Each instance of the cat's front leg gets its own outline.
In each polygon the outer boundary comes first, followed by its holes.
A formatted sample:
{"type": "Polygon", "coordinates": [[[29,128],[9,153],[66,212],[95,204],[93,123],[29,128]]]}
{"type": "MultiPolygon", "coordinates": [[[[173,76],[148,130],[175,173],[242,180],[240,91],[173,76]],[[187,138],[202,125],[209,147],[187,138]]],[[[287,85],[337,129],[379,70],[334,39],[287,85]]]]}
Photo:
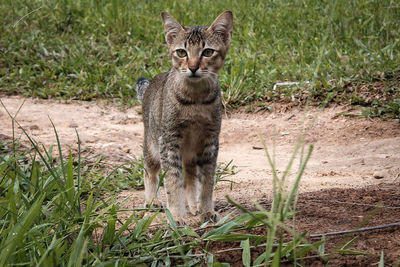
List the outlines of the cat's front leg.
{"type": "Polygon", "coordinates": [[[213,194],[215,182],[216,165],[218,150],[218,143],[209,147],[206,147],[203,153],[198,162],[200,171],[201,179],[199,202],[200,219],[203,221],[208,221],[215,222],[219,221],[219,215],[214,209],[214,205],[213,194]]]}
{"type": "Polygon", "coordinates": [[[146,161],[145,163],[145,173],[144,177],[145,195],[146,207],[150,207],[161,208],[163,207],[161,199],[159,192],[159,187],[158,189],[159,181],[158,174],[159,168],[151,168],[147,166],[146,161]]]}
{"type": "Polygon", "coordinates": [[[172,139],[170,135],[166,138],[160,138],[160,144],[161,166],[164,177],[164,186],[166,191],[167,199],[167,207],[173,215],[175,221],[180,224],[184,224],[186,216],[186,211],[185,200],[183,190],[182,165],[182,159],[179,145],[178,145],[178,140],[172,139]]]}
{"type": "Polygon", "coordinates": [[[190,160],[184,161],[184,187],[185,199],[186,199],[189,210],[189,212],[193,215],[197,215],[199,214],[198,205],[198,187],[197,166],[195,162],[196,161],[192,159],[190,160]]]}
{"type": "Polygon", "coordinates": [[[159,192],[159,179],[158,175],[160,168],[160,162],[158,154],[158,147],[156,150],[155,148],[149,139],[150,138],[145,138],[143,154],[144,154],[144,169],[145,167],[144,179],[145,195],[146,207],[150,207],[161,208],[163,207],[161,199],[159,192]]]}

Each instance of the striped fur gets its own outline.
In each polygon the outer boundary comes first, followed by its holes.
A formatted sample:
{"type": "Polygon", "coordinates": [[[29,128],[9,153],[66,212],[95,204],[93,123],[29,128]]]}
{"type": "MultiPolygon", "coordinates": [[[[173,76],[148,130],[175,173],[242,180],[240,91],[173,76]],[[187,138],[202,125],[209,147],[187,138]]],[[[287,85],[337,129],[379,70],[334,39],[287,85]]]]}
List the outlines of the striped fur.
{"type": "Polygon", "coordinates": [[[177,222],[184,223],[186,216],[186,204],[193,215],[200,214],[203,220],[218,221],[218,215],[214,210],[213,198],[216,164],[218,153],[222,111],[221,92],[217,79],[228,49],[231,37],[233,18],[231,11],[224,11],[214,22],[210,27],[197,26],[193,27],[182,27],[169,13],[163,12],[162,17],[166,33],[166,39],[173,66],[170,71],[155,76],[149,85],[145,87],[145,79],[138,80],[138,100],[143,91],[142,107],[144,126],[144,143],[143,147],[145,167],[145,193],[146,203],[161,205],[158,189],[159,178],[158,174],[160,170],[165,174],[164,184],[167,195],[167,206],[177,222]],[[176,51],[180,49],[185,49],[187,57],[180,57],[176,51]],[[211,49],[215,52],[210,56],[205,56],[204,49],[211,49]]]}

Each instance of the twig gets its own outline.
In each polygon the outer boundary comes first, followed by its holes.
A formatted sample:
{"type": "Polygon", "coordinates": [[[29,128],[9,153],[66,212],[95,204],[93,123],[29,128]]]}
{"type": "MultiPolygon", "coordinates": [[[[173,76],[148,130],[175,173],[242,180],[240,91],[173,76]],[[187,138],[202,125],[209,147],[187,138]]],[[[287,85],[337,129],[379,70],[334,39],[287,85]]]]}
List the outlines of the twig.
{"type": "Polygon", "coordinates": [[[321,203],[328,202],[333,203],[346,204],[351,205],[366,206],[378,208],[393,209],[400,209],[400,207],[394,206],[395,207],[386,206],[376,205],[360,203],[352,202],[339,201],[333,200],[307,200],[307,202],[317,202],[321,203]]]}
{"type": "MultiPolygon", "coordinates": [[[[238,250],[243,250],[243,248],[239,247],[237,248],[233,248],[221,250],[213,252],[211,253],[215,254],[219,254],[221,253],[228,252],[238,250]]],[[[266,245],[268,244],[264,243],[256,246],[250,246],[250,249],[261,247],[266,247],[266,245]]],[[[275,247],[279,246],[274,244],[273,246],[275,247]]]]}
{"type": "Polygon", "coordinates": [[[339,235],[343,234],[359,232],[373,230],[387,228],[396,226],[400,226],[400,222],[395,222],[397,223],[393,223],[381,225],[370,227],[366,227],[352,230],[348,230],[335,232],[331,232],[319,234],[310,235],[311,238],[318,237],[335,235],[339,235]]]}
{"type": "MultiPolygon", "coordinates": [[[[235,248],[231,248],[217,251],[209,251],[208,253],[192,254],[188,254],[185,256],[192,257],[201,257],[206,255],[207,254],[219,254],[227,252],[235,251],[239,250],[243,250],[243,248],[239,247],[233,247],[235,248]]],[[[251,249],[262,247],[265,247],[266,245],[266,243],[265,243],[254,246],[250,246],[250,250],[251,249]]],[[[274,244],[273,246],[275,247],[279,246],[274,244]]]]}
{"type": "Polygon", "coordinates": [[[400,174],[399,172],[397,176],[393,181],[394,182],[395,182],[400,178],[400,174]]]}
{"type": "MultiPolygon", "coordinates": [[[[316,255],[308,256],[297,258],[295,259],[298,260],[304,260],[308,259],[321,258],[323,256],[328,256],[331,254],[326,254],[322,255],[316,255]]],[[[293,263],[293,260],[281,260],[280,263],[293,263]]],[[[265,266],[265,263],[261,263],[263,264],[253,265],[253,267],[258,267],[265,266]]]]}
{"type": "Polygon", "coordinates": [[[299,85],[303,83],[304,84],[310,84],[310,81],[306,81],[302,82],[279,82],[274,84],[273,87],[274,92],[278,86],[282,86],[289,85],[287,86],[294,85],[299,85]]]}

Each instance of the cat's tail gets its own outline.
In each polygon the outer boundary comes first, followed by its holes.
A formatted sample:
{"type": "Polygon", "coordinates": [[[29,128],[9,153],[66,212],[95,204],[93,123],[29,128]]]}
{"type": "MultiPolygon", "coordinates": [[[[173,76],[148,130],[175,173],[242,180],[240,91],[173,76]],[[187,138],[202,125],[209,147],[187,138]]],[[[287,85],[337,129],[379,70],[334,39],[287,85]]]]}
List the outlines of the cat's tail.
{"type": "Polygon", "coordinates": [[[137,99],[141,102],[142,102],[145,91],[149,85],[151,83],[147,79],[143,77],[139,77],[136,82],[136,89],[137,99]]]}

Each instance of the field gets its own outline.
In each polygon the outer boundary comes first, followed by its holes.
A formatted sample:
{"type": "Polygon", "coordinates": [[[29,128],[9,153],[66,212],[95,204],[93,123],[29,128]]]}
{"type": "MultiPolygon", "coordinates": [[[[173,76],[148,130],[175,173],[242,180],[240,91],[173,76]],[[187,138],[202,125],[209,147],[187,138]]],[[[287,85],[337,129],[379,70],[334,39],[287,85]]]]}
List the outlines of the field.
{"type": "Polygon", "coordinates": [[[323,105],[329,102],[364,105],[370,107],[365,112],[372,116],[399,117],[399,94],[392,82],[398,77],[400,38],[399,20],[400,12],[397,1],[336,1],[332,3],[312,0],[296,1],[252,1],[248,3],[240,1],[103,1],[99,0],[85,1],[18,1],[4,0],[0,6],[3,22],[0,29],[1,35],[0,52],[0,89],[8,94],[21,94],[34,97],[89,100],[101,98],[112,99],[125,104],[135,104],[134,91],[132,87],[139,76],[151,77],[170,68],[159,13],[166,9],[185,25],[199,24],[208,25],[221,10],[230,9],[235,13],[235,20],[232,47],[220,77],[226,107],[234,107],[257,101],[272,101],[278,99],[305,99],[309,97],[323,105]],[[271,87],[276,81],[311,81],[313,85],[306,93],[300,88],[279,88],[274,92],[271,87]],[[379,80],[383,84],[372,97],[361,90],[358,85],[379,80]]]}
{"type": "Polygon", "coordinates": [[[400,156],[400,6],[398,1],[204,1],[19,1],[3,0],[0,4],[0,94],[1,98],[0,163],[0,265],[77,266],[83,265],[114,266],[208,265],[212,266],[295,265],[307,266],[330,265],[399,265],[400,156]],[[140,76],[151,77],[170,68],[159,13],[166,9],[185,25],[208,24],[225,8],[234,11],[235,23],[231,48],[220,76],[225,114],[223,123],[216,190],[216,208],[224,219],[218,224],[198,225],[195,219],[188,227],[178,228],[164,211],[143,209],[143,168],[141,159],[142,123],[134,89],[135,79],[140,76]],[[358,229],[365,227],[365,231],[329,236],[329,232],[358,229]],[[276,82],[299,81],[301,85],[273,87],[276,82]],[[368,229],[375,226],[389,226],[381,229],[368,229]]]}

